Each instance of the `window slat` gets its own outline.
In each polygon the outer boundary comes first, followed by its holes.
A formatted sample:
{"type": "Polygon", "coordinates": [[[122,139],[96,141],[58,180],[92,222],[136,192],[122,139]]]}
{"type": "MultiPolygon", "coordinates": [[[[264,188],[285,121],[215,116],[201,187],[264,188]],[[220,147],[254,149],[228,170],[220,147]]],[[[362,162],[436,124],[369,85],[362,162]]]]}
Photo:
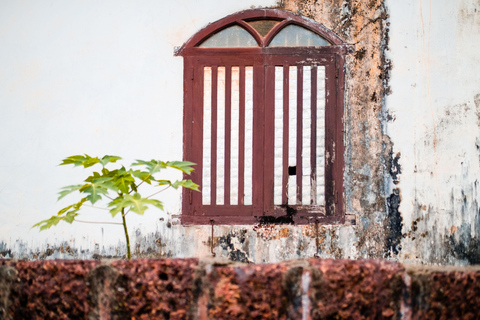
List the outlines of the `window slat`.
{"type": "Polygon", "coordinates": [[[303,143],[303,69],[300,65],[297,69],[297,131],[296,166],[296,183],[297,187],[296,192],[296,204],[302,204],[302,180],[303,172],[302,167],[303,163],[302,159],[303,143]]]}
{"type": "Polygon", "coordinates": [[[230,182],[230,204],[237,205],[239,196],[238,189],[239,179],[238,181],[239,173],[239,117],[240,119],[239,110],[239,68],[240,67],[236,66],[231,68],[231,139],[230,174],[231,179],[230,182]]]}
{"type": "Polygon", "coordinates": [[[310,204],[315,205],[317,204],[317,184],[316,180],[317,154],[317,68],[316,66],[311,69],[311,127],[310,140],[311,138],[310,147],[310,167],[311,165],[310,175],[311,191],[310,204]]]}
{"type": "Polygon", "coordinates": [[[264,161],[263,157],[264,153],[264,142],[265,104],[265,69],[264,65],[254,65],[253,68],[253,135],[253,163],[252,186],[253,190],[252,194],[254,210],[253,214],[259,216],[263,215],[264,211],[264,161]]]}
{"type": "MultiPolygon", "coordinates": [[[[297,119],[297,66],[290,66],[289,71],[289,108],[288,112],[289,114],[288,118],[290,119],[289,124],[289,134],[288,165],[290,167],[295,167],[297,163],[297,119]]],[[[288,205],[295,205],[297,202],[297,190],[296,175],[288,175],[288,205]]]]}
{"type": "Polygon", "coordinates": [[[275,66],[266,66],[265,71],[265,107],[264,128],[265,132],[264,143],[264,166],[263,170],[264,174],[264,202],[266,206],[264,209],[264,214],[269,215],[273,214],[273,208],[272,204],[274,203],[274,177],[275,173],[274,169],[275,157],[274,151],[275,139],[275,66]]]}
{"type": "Polygon", "coordinates": [[[317,100],[316,104],[317,108],[316,116],[317,138],[317,147],[316,186],[317,191],[316,196],[317,200],[317,205],[325,205],[325,184],[324,180],[325,174],[325,67],[320,65],[317,69],[317,100]]]}
{"type": "Polygon", "coordinates": [[[212,71],[212,67],[205,67],[203,71],[204,75],[203,88],[203,166],[202,189],[202,202],[205,206],[210,204],[211,184],[211,150],[212,138],[211,134],[212,126],[212,71]]]}
{"type": "Polygon", "coordinates": [[[274,201],[274,205],[281,205],[282,203],[284,193],[283,179],[284,175],[283,160],[284,141],[283,136],[283,100],[284,96],[283,85],[283,66],[275,66],[274,93],[274,122],[275,120],[274,129],[274,201]]]}
{"type": "Polygon", "coordinates": [[[217,182],[217,200],[216,205],[225,205],[225,165],[226,161],[225,156],[225,113],[226,109],[225,100],[226,91],[225,84],[225,66],[218,66],[217,93],[217,182]]]}
{"type": "Polygon", "coordinates": [[[232,87],[231,78],[232,80],[231,66],[226,66],[225,69],[225,101],[224,105],[225,107],[224,130],[224,203],[222,204],[229,205],[230,203],[230,197],[231,165],[231,124],[231,111],[232,87]]]}
{"type": "Polygon", "coordinates": [[[253,205],[253,67],[248,65],[245,69],[245,149],[245,164],[244,169],[245,171],[244,176],[245,174],[244,182],[245,180],[244,192],[245,196],[244,203],[246,205],[253,205]]]}
{"type": "Polygon", "coordinates": [[[283,165],[282,172],[283,176],[282,183],[282,204],[287,204],[288,190],[288,181],[289,177],[288,172],[288,168],[289,134],[289,69],[291,68],[287,65],[283,67],[283,165]]]}
{"type": "Polygon", "coordinates": [[[301,205],[310,205],[311,193],[311,178],[310,180],[311,170],[310,153],[311,147],[311,121],[312,123],[311,114],[311,66],[303,66],[303,91],[302,107],[303,111],[302,116],[303,116],[302,123],[302,187],[301,198],[302,196],[301,205]]]}
{"type": "Polygon", "coordinates": [[[211,190],[212,190],[210,204],[216,204],[217,186],[217,125],[218,121],[217,108],[217,92],[218,74],[218,70],[217,66],[212,66],[212,83],[211,87],[212,91],[211,95],[212,99],[211,105],[212,111],[211,136],[211,190]]]}
{"type": "Polygon", "coordinates": [[[238,169],[239,167],[238,180],[238,203],[241,205],[245,204],[245,140],[245,87],[246,89],[245,80],[245,67],[240,65],[239,72],[239,143],[238,148],[239,160],[238,169]]]}

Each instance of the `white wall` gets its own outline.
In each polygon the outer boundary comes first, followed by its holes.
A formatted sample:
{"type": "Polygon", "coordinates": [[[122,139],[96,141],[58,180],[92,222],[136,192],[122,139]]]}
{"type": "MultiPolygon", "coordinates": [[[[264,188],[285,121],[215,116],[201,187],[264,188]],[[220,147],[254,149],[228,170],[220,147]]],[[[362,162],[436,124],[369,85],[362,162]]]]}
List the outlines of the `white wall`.
{"type": "MultiPolygon", "coordinates": [[[[21,252],[23,244],[33,250],[59,244],[66,240],[77,247],[93,249],[95,242],[102,246],[115,245],[124,239],[119,226],[84,225],[79,223],[71,226],[64,224],[40,233],[37,229],[30,229],[33,224],[52,215],[75,199],[73,196],[56,203],[56,194],[62,186],[80,183],[83,176],[82,168],[56,167],[64,157],[85,152],[92,156],[111,154],[122,156],[126,165],[137,159],[181,160],[182,154],[183,63],[182,57],[173,57],[174,47],[180,46],[192,35],[206,25],[227,15],[254,6],[269,6],[275,4],[273,0],[237,1],[212,0],[204,1],[187,0],[171,1],[61,1],[32,1],[1,0],[0,7],[0,139],[2,154],[0,158],[0,242],[21,252]]],[[[153,209],[144,217],[128,216],[131,228],[141,228],[148,232],[155,231],[155,222],[161,214],[153,209]]],[[[166,193],[162,194],[168,212],[178,215],[180,206],[180,193],[166,193]]],[[[110,220],[108,212],[90,211],[85,213],[85,220],[110,220]]]]}
{"type": "Polygon", "coordinates": [[[478,186],[480,175],[479,157],[480,135],[480,0],[445,1],[417,0],[402,1],[386,0],[390,18],[390,48],[389,57],[393,62],[391,81],[392,94],[386,98],[387,111],[396,119],[387,125],[387,133],[394,143],[394,150],[401,153],[402,172],[399,185],[402,197],[400,209],[404,222],[403,232],[412,234],[403,241],[402,255],[405,259],[436,261],[442,263],[450,262],[437,260],[436,256],[441,255],[446,237],[453,235],[458,242],[460,236],[467,247],[470,238],[478,238],[479,217],[478,204],[480,197],[478,186]],[[418,231],[412,232],[412,222],[418,219],[418,231]],[[420,235],[429,232],[425,238],[420,235]]]}

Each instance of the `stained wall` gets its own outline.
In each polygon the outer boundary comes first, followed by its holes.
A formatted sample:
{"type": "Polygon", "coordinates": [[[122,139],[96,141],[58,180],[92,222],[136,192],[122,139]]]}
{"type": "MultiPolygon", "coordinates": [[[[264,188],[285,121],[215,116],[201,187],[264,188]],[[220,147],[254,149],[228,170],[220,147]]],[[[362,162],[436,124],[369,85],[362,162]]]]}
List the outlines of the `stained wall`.
{"type": "MultiPolygon", "coordinates": [[[[355,51],[346,57],[345,78],[345,156],[344,191],[346,212],[355,217],[355,225],[319,226],[264,225],[250,226],[215,226],[211,240],[211,226],[181,226],[176,216],[180,214],[180,193],[172,191],[161,194],[167,209],[163,213],[152,210],[142,217],[128,216],[136,257],[203,257],[211,255],[212,245],[216,255],[243,262],[272,262],[313,256],[318,248],[320,257],[347,258],[384,258],[420,264],[475,264],[480,260],[478,245],[479,222],[478,199],[480,101],[478,52],[480,48],[480,2],[476,0],[448,1],[337,0],[317,1],[252,1],[248,4],[181,1],[167,5],[155,2],[140,6],[128,1],[86,5],[79,2],[66,3],[54,1],[48,7],[30,1],[2,3],[0,30],[0,93],[4,114],[1,120],[0,144],[7,156],[0,159],[0,177],[5,184],[0,193],[0,255],[23,259],[121,257],[125,254],[122,231],[117,225],[62,225],[41,233],[29,227],[59,210],[65,203],[55,203],[55,194],[60,187],[79,182],[80,171],[56,166],[64,156],[85,152],[92,155],[115,154],[125,157],[125,165],[137,158],[181,159],[182,145],[182,59],[173,55],[174,49],[207,24],[235,12],[253,7],[271,7],[295,12],[325,25],[352,46],[355,51]]],[[[90,220],[103,221],[109,217],[92,209],[83,214],[90,220]]]]}

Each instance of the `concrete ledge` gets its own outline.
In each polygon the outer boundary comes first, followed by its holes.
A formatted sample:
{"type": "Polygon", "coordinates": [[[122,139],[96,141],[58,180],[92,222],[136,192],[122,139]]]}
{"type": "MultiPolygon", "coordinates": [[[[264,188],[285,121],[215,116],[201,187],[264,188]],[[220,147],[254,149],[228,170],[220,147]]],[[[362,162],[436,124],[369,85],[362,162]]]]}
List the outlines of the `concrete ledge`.
{"type": "Polygon", "coordinates": [[[219,260],[176,259],[101,262],[97,261],[62,261],[58,260],[27,262],[0,260],[0,319],[352,319],[480,319],[480,268],[450,268],[404,267],[400,264],[384,261],[360,260],[329,260],[311,259],[263,265],[234,264],[219,260]]]}

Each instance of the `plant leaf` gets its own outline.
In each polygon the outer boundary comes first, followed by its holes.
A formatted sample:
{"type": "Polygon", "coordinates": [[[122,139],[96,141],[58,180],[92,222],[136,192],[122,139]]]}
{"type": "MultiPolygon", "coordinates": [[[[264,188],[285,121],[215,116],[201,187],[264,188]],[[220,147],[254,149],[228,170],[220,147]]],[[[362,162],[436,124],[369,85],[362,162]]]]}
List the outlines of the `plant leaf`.
{"type": "Polygon", "coordinates": [[[74,166],[78,166],[82,165],[85,168],[95,165],[95,164],[100,162],[101,161],[97,157],[93,158],[85,154],[84,156],[78,155],[68,157],[62,160],[62,163],[59,165],[64,165],[73,164],[74,166]]]}
{"type": "Polygon", "coordinates": [[[139,214],[143,214],[148,209],[148,205],[152,205],[162,210],[163,210],[163,206],[161,201],[154,199],[142,198],[138,192],[132,195],[128,194],[118,197],[112,201],[107,205],[110,207],[114,207],[110,211],[113,217],[118,213],[122,211],[122,209],[129,209],[133,212],[139,214]]]}
{"type": "Polygon", "coordinates": [[[67,195],[71,193],[80,189],[83,185],[70,185],[72,186],[68,186],[61,188],[63,190],[59,192],[59,196],[60,195],[57,200],[59,200],[66,196],[67,195]]]}
{"type": "Polygon", "coordinates": [[[139,170],[130,170],[130,172],[133,176],[138,178],[143,181],[149,184],[151,184],[151,181],[155,181],[155,178],[148,172],[143,171],[139,170]]]}
{"type": "Polygon", "coordinates": [[[106,164],[110,162],[113,163],[114,163],[122,158],[121,157],[115,156],[105,155],[100,161],[100,162],[104,168],[106,164]]]}
{"type": "Polygon", "coordinates": [[[165,168],[167,167],[165,162],[161,161],[154,160],[152,159],[151,161],[135,160],[138,162],[133,163],[132,166],[144,165],[147,169],[150,174],[153,174],[160,171],[160,170],[165,168]]]}
{"type": "Polygon", "coordinates": [[[56,225],[61,221],[62,221],[64,217],[53,216],[49,219],[43,220],[32,226],[32,228],[36,227],[40,227],[40,231],[42,231],[56,225]]]}
{"type": "Polygon", "coordinates": [[[135,184],[135,179],[131,174],[130,172],[126,172],[124,167],[123,169],[118,170],[118,173],[114,176],[113,176],[111,181],[112,181],[115,187],[119,189],[122,193],[128,193],[130,192],[130,188],[134,189],[136,187],[135,184]]]}
{"type": "Polygon", "coordinates": [[[90,194],[85,198],[88,200],[93,204],[98,201],[102,199],[101,195],[104,194],[102,195],[108,194],[108,189],[105,187],[103,182],[99,182],[91,182],[93,183],[83,185],[79,190],[79,191],[83,193],[90,194]]]}
{"type": "Polygon", "coordinates": [[[199,189],[199,185],[193,182],[193,181],[189,179],[187,180],[176,181],[176,182],[172,184],[172,188],[173,186],[176,190],[178,187],[182,187],[194,190],[195,191],[200,191],[199,189]]]}
{"type": "Polygon", "coordinates": [[[197,164],[187,161],[170,161],[165,163],[166,166],[177,169],[187,174],[190,174],[194,169],[192,166],[197,164]]]}
{"type": "Polygon", "coordinates": [[[169,180],[159,180],[157,181],[159,186],[167,185],[172,186],[172,182],[169,180]]]}
{"type": "Polygon", "coordinates": [[[60,210],[57,215],[45,220],[44,219],[31,227],[40,227],[40,231],[47,229],[58,224],[62,220],[66,222],[71,224],[74,220],[77,215],[81,207],[87,200],[87,198],[82,198],[79,202],[66,207],[60,210]],[[69,211],[69,209],[73,209],[69,211]]]}

